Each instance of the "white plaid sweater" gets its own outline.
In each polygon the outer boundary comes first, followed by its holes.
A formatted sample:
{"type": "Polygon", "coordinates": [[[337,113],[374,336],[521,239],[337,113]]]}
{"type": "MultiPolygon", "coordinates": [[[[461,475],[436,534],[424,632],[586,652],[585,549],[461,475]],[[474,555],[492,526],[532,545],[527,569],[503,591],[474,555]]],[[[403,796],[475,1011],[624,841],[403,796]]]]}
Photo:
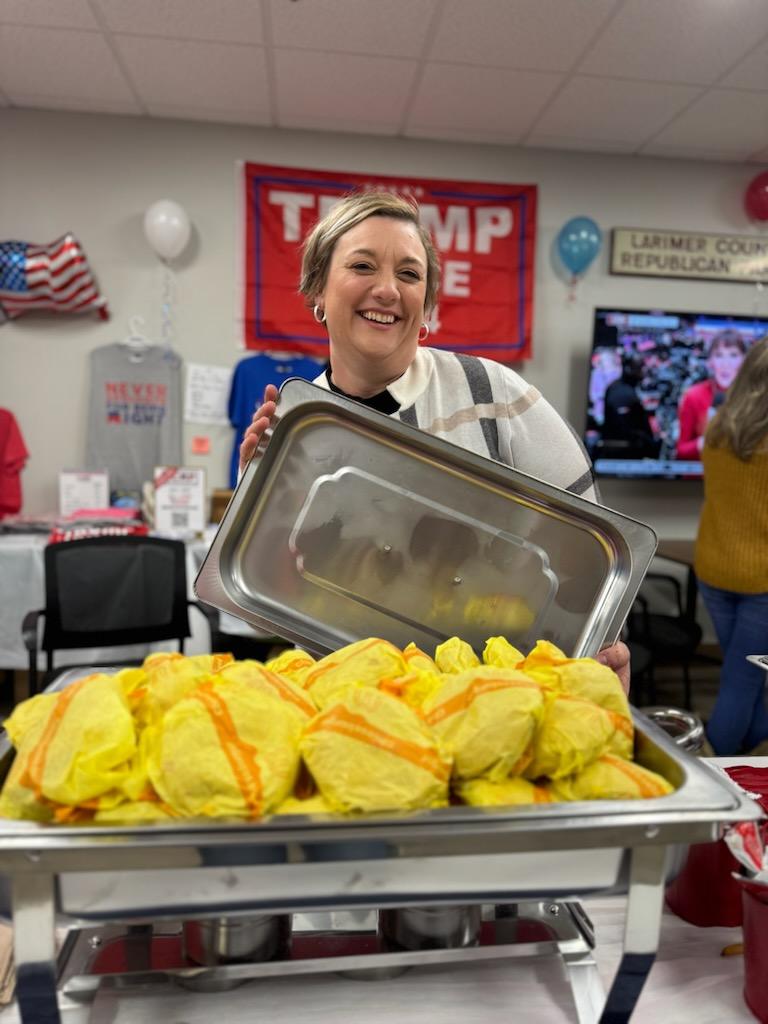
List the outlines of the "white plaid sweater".
{"type": "MultiPolygon", "coordinates": [[[[532,385],[527,384],[516,372],[498,362],[435,349],[421,347],[407,371],[386,389],[401,406],[393,417],[480,455],[510,466],[534,477],[594,501],[599,500],[589,457],[576,433],[532,385]]],[[[324,373],[315,379],[315,384],[328,389],[328,382],[324,373]]]]}

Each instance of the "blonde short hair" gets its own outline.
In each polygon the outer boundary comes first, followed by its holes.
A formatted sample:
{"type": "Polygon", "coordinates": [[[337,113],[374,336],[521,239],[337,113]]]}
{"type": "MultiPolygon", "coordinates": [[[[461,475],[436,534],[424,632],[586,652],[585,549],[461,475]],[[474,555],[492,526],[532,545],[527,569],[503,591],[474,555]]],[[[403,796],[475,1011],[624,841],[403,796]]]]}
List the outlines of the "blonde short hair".
{"type": "Polygon", "coordinates": [[[317,295],[324,289],[334,248],[340,237],[366,219],[373,216],[382,216],[409,221],[414,225],[425,250],[427,260],[425,306],[425,312],[429,313],[435,306],[439,287],[440,269],[439,259],[429,233],[421,223],[417,205],[394,193],[378,191],[366,191],[349,194],[331,209],[329,213],[316,224],[306,237],[302,247],[302,265],[299,292],[305,296],[309,305],[313,304],[317,295]]]}

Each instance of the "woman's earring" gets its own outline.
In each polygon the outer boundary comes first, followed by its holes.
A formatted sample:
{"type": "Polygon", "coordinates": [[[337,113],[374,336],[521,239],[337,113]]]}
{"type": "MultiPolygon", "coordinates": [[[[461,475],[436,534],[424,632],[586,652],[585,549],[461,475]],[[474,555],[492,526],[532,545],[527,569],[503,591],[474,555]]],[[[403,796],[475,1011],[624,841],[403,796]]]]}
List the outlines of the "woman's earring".
{"type": "Polygon", "coordinates": [[[425,322],[423,322],[420,330],[418,335],[418,339],[419,343],[423,343],[428,337],[430,333],[429,325],[425,322]]]}
{"type": "Polygon", "coordinates": [[[316,322],[320,324],[324,324],[326,320],[326,315],[324,310],[318,305],[320,304],[315,304],[313,308],[313,316],[316,322]]]}

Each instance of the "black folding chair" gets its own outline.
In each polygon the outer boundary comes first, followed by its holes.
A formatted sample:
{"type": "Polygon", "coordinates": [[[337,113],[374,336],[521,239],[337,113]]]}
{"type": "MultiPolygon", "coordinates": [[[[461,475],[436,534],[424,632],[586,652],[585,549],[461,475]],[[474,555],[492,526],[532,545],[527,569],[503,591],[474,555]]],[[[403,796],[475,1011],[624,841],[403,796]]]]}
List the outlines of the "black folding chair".
{"type": "Polygon", "coordinates": [[[690,609],[685,606],[679,581],[674,577],[665,574],[648,573],[644,579],[664,584],[669,587],[673,596],[676,613],[662,613],[650,610],[648,597],[641,593],[637,595],[635,604],[628,620],[630,650],[634,643],[650,653],[650,664],[647,668],[650,702],[655,703],[655,668],[663,664],[672,664],[680,667],[683,681],[683,708],[692,709],[692,691],[690,669],[702,638],[702,629],[695,619],[695,608],[690,609]]]}
{"type": "MultiPolygon", "coordinates": [[[[215,619],[212,609],[200,602],[188,600],[184,542],[177,540],[140,536],[90,538],[48,545],[44,553],[46,604],[44,609],[27,612],[22,625],[23,640],[29,655],[29,688],[31,695],[38,692],[54,677],[54,655],[57,651],[154,643],[158,641],[177,640],[179,651],[183,652],[185,639],[190,636],[188,608],[193,605],[204,615],[213,630],[215,619]],[[39,684],[37,662],[40,649],[46,653],[46,671],[39,684]],[[44,622],[42,640],[38,639],[40,619],[44,622]]],[[[101,667],[115,662],[106,661],[80,663],[101,667]]],[[[141,659],[125,662],[120,663],[139,664],[141,659]]]]}

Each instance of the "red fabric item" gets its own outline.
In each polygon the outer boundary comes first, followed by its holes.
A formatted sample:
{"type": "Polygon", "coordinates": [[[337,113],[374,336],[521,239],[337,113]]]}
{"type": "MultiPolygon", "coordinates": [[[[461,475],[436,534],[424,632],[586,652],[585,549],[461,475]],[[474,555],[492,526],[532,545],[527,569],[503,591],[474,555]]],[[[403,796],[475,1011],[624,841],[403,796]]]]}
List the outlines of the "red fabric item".
{"type": "Polygon", "coordinates": [[[88,538],[108,536],[149,536],[149,528],[145,525],[121,525],[117,524],[105,526],[80,526],[74,525],[66,527],[55,527],[49,535],[47,543],[52,544],[61,543],[88,538]]]}
{"type": "Polygon", "coordinates": [[[18,513],[22,507],[21,474],[29,454],[16,420],[12,413],[5,409],[0,409],[0,518],[6,515],[18,513]]]}
{"type": "Polygon", "coordinates": [[[755,796],[756,802],[760,804],[765,814],[768,815],[768,769],[760,768],[746,765],[729,767],[724,769],[731,779],[742,789],[755,796]]]}

